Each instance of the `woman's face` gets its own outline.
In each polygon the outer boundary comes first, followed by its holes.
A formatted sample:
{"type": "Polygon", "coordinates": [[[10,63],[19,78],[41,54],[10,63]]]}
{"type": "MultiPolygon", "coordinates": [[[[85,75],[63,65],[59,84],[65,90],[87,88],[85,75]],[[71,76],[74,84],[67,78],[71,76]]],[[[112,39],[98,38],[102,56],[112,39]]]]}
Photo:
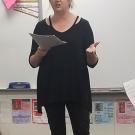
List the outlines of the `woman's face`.
{"type": "Polygon", "coordinates": [[[49,0],[52,7],[54,11],[55,12],[59,12],[69,10],[71,4],[71,0],[49,0]]]}

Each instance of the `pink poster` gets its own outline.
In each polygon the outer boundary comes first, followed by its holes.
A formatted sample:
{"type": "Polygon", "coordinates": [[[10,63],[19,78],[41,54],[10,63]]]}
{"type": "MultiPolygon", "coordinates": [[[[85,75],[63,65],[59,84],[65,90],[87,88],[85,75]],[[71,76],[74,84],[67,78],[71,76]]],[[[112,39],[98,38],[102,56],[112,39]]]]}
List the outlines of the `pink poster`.
{"type": "Polygon", "coordinates": [[[13,6],[16,2],[16,0],[3,0],[4,3],[7,9],[10,9],[12,6],[13,8],[13,6]]]}
{"type": "Polygon", "coordinates": [[[119,124],[134,124],[135,122],[135,109],[131,102],[129,101],[120,101],[118,102],[117,103],[117,113],[116,116],[118,125],[119,124]]]}

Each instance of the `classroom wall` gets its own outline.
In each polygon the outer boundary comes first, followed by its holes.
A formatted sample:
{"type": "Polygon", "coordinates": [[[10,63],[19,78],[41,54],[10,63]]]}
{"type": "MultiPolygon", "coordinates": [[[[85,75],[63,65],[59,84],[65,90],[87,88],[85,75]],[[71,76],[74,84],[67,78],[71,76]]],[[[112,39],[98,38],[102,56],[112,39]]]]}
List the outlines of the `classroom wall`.
{"type": "MultiPolygon", "coordinates": [[[[135,31],[134,27],[135,21],[134,10],[135,0],[115,0],[111,1],[103,0],[74,0],[75,5],[74,6],[73,12],[89,20],[94,32],[95,37],[95,41],[102,41],[97,50],[99,57],[99,63],[95,69],[89,69],[90,74],[92,79],[91,80],[92,87],[111,87],[122,86],[123,81],[126,81],[130,79],[134,78],[135,74],[134,70],[135,66],[134,60],[135,56],[134,50],[135,50],[134,42],[135,44],[135,37],[134,39],[135,31]]],[[[28,57],[31,45],[31,38],[28,33],[32,32],[38,19],[12,10],[6,10],[3,4],[0,0],[0,65],[0,88],[5,91],[0,91],[0,118],[1,116],[1,110],[7,105],[4,111],[6,112],[4,121],[6,122],[0,121],[0,132],[2,132],[2,135],[13,135],[24,134],[28,135],[31,134],[35,135],[39,134],[50,134],[49,127],[47,124],[35,124],[31,123],[25,124],[17,124],[9,123],[9,120],[12,121],[12,104],[11,100],[16,98],[25,99],[23,98],[29,99],[36,98],[36,94],[35,91],[22,92],[18,91],[10,92],[4,90],[8,87],[8,83],[12,81],[27,81],[31,83],[32,88],[36,88],[36,79],[37,69],[31,69],[28,62],[28,57]]],[[[134,124],[118,124],[116,121],[116,108],[117,100],[127,99],[126,95],[111,95],[111,93],[106,95],[95,95],[93,99],[94,102],[101,101],[114,101],[114,117],[113,121],[109,124],[91,124],[91,134],[98,135],[104,135],[104,131],[111,135],[128,135],[126,134],[134,135],[135,130],[134,128],[134,124]]],[[[42,0],[42,4],[41,8],[44,17],[49,15],[50,9],[48,5],[47,0],[42,0]]],[[[67,125],[67,135],[72,134],[72,128],[69,122],[67,125]]]]}

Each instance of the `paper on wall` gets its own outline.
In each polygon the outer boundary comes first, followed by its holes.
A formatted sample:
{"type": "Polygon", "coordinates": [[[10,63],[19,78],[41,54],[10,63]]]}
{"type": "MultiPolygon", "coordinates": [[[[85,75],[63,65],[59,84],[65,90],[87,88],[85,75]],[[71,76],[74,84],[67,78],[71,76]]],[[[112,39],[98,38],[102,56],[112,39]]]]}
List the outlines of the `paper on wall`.
{"type": "Polygon", "coordinates": [[[123,83],[126,93],[129,99],[135,108],[135,79],[133,79],[127,82],[123,83]]]}
{"type": "Polygon", "coordinates": [[[116,105],[116,120],[118,124],[135,124],[135,109],[133,105],[130,101],[126,100],[121,100],[117,102],[116,105]]]}
{"type": "Polygon", "coordinates": [[[40,113],[38,113],[37,106],[37,99],[32,99],[32,122],[38,124],[47,124],[48,122],[48,120],[46,112],[44,107],[42,107],[42,114],[40,113]]]}
{"type": "Polygon", "coordinates": [[[54,35],[40,35],[29,33],[38,45],[43,48],[50,48],[55,46],[62,45],[68,42],[63,41],[54,35]]]}

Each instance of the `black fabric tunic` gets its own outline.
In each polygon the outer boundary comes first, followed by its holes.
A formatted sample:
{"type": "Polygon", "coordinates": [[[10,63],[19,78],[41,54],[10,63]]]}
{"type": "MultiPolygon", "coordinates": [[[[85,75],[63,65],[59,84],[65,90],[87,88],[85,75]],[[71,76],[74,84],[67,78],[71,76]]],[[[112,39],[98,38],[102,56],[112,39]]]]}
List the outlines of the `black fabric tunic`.
{"type": "MultiPolygon", "coordinates": [[[[44,35],[55,35],[61,39],[62,40],[67,42],[68,43],[55,47],[51,48],[48,52],[43,58],[39,66],[39,68],[37,80],[37,99],[38,111],[41,112],[41,106],[46,106],[44,105],[56,102],[76,102],[85,104],[90,110],[90,112],[92,107],[91,104],[91,95],[89,77],[87,66],[86,53],[86,48],[88,48],[90,44],[94,43],[93,33],[91,28],[87,20],[81,18],[79,22],[73,25],[69,29],[64,32],[60,32],[56,30],[51,26],[53,25],[48,25],[45,20],[38,22],[35,28],[34,32],[35,34],[44,35]]],[[[32,46],[30,56],[34,54],[37,49],[38,45],[36,44],[34,40],[32,42],[32,46]]],[[[89,65],[90,67],[94,67],[96,65],[89,65]]]]}

